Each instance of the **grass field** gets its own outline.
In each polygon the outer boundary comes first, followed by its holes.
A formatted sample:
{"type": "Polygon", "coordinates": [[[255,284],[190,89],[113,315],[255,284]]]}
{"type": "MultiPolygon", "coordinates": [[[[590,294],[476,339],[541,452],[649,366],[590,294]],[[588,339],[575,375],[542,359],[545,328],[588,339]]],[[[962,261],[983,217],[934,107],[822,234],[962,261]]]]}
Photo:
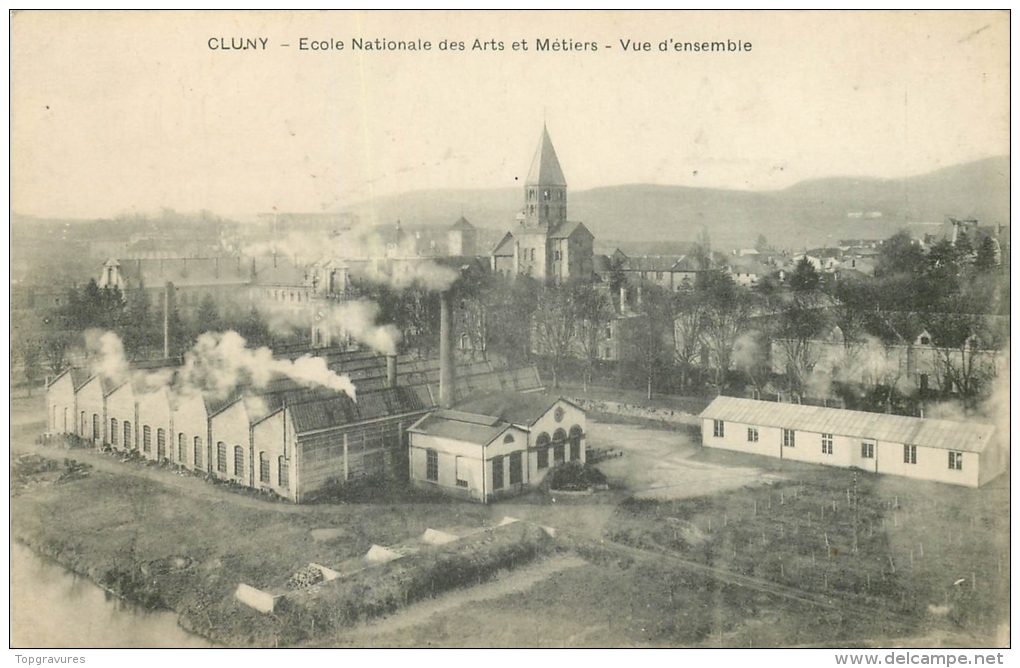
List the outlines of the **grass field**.
{"type": "MultiPolygon", "coordinates": [[[[543,492],[489,506],[399,495],[370,502],[304,506],[264,502],[167,471],[124,464],[94,452],[77,455],[95,466],[87,478],[54,486],[58,471],[42,472],[12,487],[12,536],[75,571],[140,601],[178,611],[184,626],[225,645],[584,647],[647,646],[991,646],[1009,614],[1009,488],[1007,475],[979,491],[862,473],[855,482],[852,472],[705,449],[676,431],[593,424],[592,438],[623,449],[626,455],[603,465],[616,489],[589,497],[561,498],[543,492]],[[493,526],[506,514],[559,529],[556,553],[474,585],[351,628],[322,629],[302,615],[260,615],[233,600],[238,582],[269,590],[282,588],[291,574],[313,562],[329,566],[363,554],[372,544],[394,545],[432,528],[493,526]],[[328,540],[313,540],[312,529],[333,529],[328,540]],[[669,494],[643,494],[650,486],[670,490],[669,494]]],[[[23,447],[40,426],[20,415],[12,429],[12,450],[23,447]]],[[[47,456],[59,458],[76,454],[53,450],[47,456]]]]}

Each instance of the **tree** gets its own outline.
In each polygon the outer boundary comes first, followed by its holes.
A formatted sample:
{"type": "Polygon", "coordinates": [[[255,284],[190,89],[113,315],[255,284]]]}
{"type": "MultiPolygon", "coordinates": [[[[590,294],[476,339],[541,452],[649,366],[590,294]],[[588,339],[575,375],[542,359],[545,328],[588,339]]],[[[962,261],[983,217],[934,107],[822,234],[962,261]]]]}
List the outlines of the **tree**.
{"type": "Polygon", "coordinates": [[[647,285],[644,291],[643,308],[644,326],[639,329],[637,338],[638,350],[638,359],[646,385],[646,398],[652,399],[654,379],[671,361],[672,356],[666,343],[670,339],[671,325],[671,312],[668,296],[662,289],[654,285],[647,285]]]}
{"type": "Polygon", "coordinates": [[[271,341],[271,336],[269,328],[256,307],[252,306],[246,318],[241,324],[238,332],[248,343],[250,347],[257,348],[270,345],[271,341]]]}
{"type": "Polygon", "coordinates": [[[755,245],[755,249],[759,251],[759,252],[767,250],[770,248],[767,238],[764,234],[759,234],[756,240],[755,245]]]}
{"type": "Polygon", "coordinates": [[[925,263],[925,257],[923,252],[906,231],[900,231],[885,240],[880,247],[876,267],[876,276],[880,277],[887,275],[904,273],[917,275],[922,273],[925,263]]]}
{"type": "Polygon", "coordinates": [[[43,353],[48,371],[55,375],[60,373],[68,367],[67,354],[71,344],[71,337],[64,332],[56,331],[47,332],[43,341],[43,353]]]}
{"type": "Polygon", "coordinates": [[[706,300],[702,292],[677,292],[672,295],[669,303],[673,322],[673,354],[680,373],[680,393],[686,392],[697,368],[704,341],[703,336],[706,320],[706,300]]]}
{"type": "Polygon", "coordinates": [[[815,299],[808,295],[801,294],[791,300],[781,313],[778,344],[783,353],[790,390],[803,395],[807,380],[819,358],[821,351],[815,341],[825,322],[825,315],[815,299]]]}
{"type": "Polygon", "coordinates": [[[974,266],[975,270],[980,273],[988,273],[995,269],[997,265],[997,250],[995,241],[989,236],[985,236],[982,240],[975,257],[974,266]]]}
{"type": "Polygon", "coordinates": [[[987,343],[991,338],[987,316],[978,310],[967,295],[954,295],[944,300],[939,312],[926,319],[925,326],[931,336],[931,342],[936,354],[936,370],[942,390],[949,393],[954,387],[967,406],[974,407],[983,383],[988,380],[994,368],[988,358],[987,343]]]}
{"type": "Polygon", "coordinates": [[[748,320],[754,310],[752,301],[746,293],[740,291],[729,274],[722,271],[712,271],[706,273],[703,297],[707,304],[704,337],[712,357],[717,391],[721,393],[728,373],[732,365],[734,348],[737,341],[748,329],[748,320]]]}
{"type": "Polygon", "coordinates": [[[41,376],[43,371],[41,363],[42,357],[42,344],[35,334],[23,337],[19,340],[18,352],[23,365],[23,372],[25,377],[28,382],[28,395],[31,396],[32,388],[41,376]]]}
{"type": "Polygon", "coordinates": [[[126,348],[136,354],[151,349],[159,344],[159,328],[153,317],[149,295],[143,283],[141,282],[130,290],[123,329],[123,337],[126,348]]]}
{"type": "Polygon", "coordinates": [[[487,312],[487,321],[492,325],[487,327],[487,348],[504,358],[511,366],[527,363],[531,358],[532,351],[533,317],[538,305],[539,285],[534,279],[524,276],[511,277],[497,277],[489,301],[491,305],[487,312]]]}
{"type": "Polygon", "coordinates": [[[584,359],[583,387],[586,392],[591,382],[594,367],[599,357],[600,345],[605,338],[604,333],[616,315],[607,295],[590,283],[582,283],[573,287],[571,297],[576,313],[576,325],[578,344],[584,359]]]}
{"type": "Polygon", "coordinates": [[[819,289],[821,285],[821,277],[812,262],[805,255],[796,264],[794,269],[791,273],[789,279],[789,287],[796,292],[811,292],[819,289]]]}
{"type": "Polygon", "coordinates": [[[558,389],[560,375],[565,362],[571,355],[577,322],[576,311],[566,291],[558,286],[552,285],[546,287],[539,293],[534,318],[535,340],[536,348],[547,360],[553,376],[553,387],[558,389]]]}
{"type": "Polygon", "coordinates": [[[202,331],[218,331],[221,327],[220,315],[218,306],[211,294],[206,294],[200,303],[199,309],[196,313],[196,323],[198,328],[202,331]]]}

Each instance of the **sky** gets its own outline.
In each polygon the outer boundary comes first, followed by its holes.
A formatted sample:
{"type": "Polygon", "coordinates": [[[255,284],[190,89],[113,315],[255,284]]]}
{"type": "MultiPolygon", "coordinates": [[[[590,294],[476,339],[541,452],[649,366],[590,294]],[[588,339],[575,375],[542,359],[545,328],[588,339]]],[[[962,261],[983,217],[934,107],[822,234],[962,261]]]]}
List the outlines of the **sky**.
{"type": "Polygon", "coordinates": [[[399,12],[19,12],[12,20],[11,91],[11,179],[13,212],[35,216],[91,218],[154,212],[163,207],[236,216],[275,211],[335,211],[365,199],[413,190],[518,187],[524,180],[545,121],[572,190],[635,183],[769,190],[820,177],[856,175],[895,178],[1009,152],[1009,17],[1007,12],[399,12]],[[751,51],[732,53],[662,53],[657,45],[671,38],[677,41],[731,40],[751,44],[751,51]],[[350,40],[357,39],[430,40],[431,52],[355,51],[350,40]],[[597,43],[598,51],[536,52],[536,38],[597,43]],[[266,49],[214,50],[208,45],[218,39],[266,39],[266,49]],[[299,51],[300,39],[344,41],[344,50],[299,51]],[[503,41],[504,51],[471,51],[474,39],[503,41]],[[624,51],[621,41],[650,42],[651,51],[624,51]],[[466,51],[439,51],[443,39],[465,42],[466,51]],[[514,41],[527,41],[528,52],[512,50],[514,41]]]}

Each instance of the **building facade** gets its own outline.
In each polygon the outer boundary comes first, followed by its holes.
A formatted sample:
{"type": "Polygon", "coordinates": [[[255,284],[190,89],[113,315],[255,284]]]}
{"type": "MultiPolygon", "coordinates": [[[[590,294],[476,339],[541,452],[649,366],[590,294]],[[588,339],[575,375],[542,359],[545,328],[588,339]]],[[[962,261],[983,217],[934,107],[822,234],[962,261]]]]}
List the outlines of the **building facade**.
{"type": "Polygon", "coordinates": [[[786,404],[719,396],[700,414],[704,446],[785,459],[972,487],[983,485],[1001,474],[1008,466],[1006,451],[996,439],[995,429],[992,425],[917,418],[794,404],[786,404]]]}

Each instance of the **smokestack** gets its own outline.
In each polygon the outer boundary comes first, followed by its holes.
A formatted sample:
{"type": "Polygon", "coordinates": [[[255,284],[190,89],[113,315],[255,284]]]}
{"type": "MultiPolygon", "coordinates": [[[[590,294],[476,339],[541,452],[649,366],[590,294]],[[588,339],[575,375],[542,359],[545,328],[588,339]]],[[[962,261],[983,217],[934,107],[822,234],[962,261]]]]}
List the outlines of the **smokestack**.
{"type": "Polygon", "coordinates": [[[441,314],[440,333],[440,403],[443,408],[450,408],[454,402],[454,373],[452,335],[452,317],[450,300],[447,292],[442,292],[440,299],[441,314]]]}
{"type": "Polygon", "coordinates": [[[625,314],[627,311],[627,290],[625,286],[620,286],[620,310],[621,314],[625,314]]]}
{"type": "Polygon", "coordinates": [[[386,355],[386,384],[387,388],[392,388],[396,387],[397,358],[396,355],[386,355]]]}

